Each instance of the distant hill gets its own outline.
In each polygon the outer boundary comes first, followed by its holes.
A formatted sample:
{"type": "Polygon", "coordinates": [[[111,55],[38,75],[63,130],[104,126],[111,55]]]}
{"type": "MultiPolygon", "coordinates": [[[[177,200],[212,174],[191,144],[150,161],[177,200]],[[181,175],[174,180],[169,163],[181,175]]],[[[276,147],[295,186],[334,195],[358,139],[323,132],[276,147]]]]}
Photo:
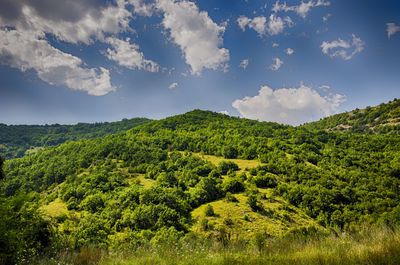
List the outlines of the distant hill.
{"type": "Polygon", "coordinates": [[[387,103],[383,103],[375,107],[368,107],[364,109],[357,109],[352,111],[331,116],[316,122],[312,122],[302,126],[303,127],[312,130],[321,130],[370,134],[391,134],[400,135],[400,100],[395,99],[392,101],[387,103]]]}
{"type": "Polygon", "coordinates": [[[61,125],[57,124],[51,125],[12,125],[0,124],[0,155],[3,155],[7,159],[21,157],[26,154],[34,152],[38,150],[42,147],[55,146],[70,140],[87,139],[101,137],[105,136],[105,135],[127,130],[150,121],[149,119],[143,118],[133,118],[115,122],[89,123],[79,123],[75,125],[61,125]]]}

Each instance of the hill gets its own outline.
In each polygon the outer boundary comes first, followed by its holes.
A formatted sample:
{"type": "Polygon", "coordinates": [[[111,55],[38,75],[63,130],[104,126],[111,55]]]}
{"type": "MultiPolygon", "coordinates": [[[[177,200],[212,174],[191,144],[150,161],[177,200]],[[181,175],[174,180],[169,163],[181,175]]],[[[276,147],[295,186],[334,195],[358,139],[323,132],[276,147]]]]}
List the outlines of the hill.
{"type": "Polygon", "coordinates": [[[61,125],[57,124],[51,125],[12,125],[0,124],[0,152],[6,159],[21,157],[26,154],[32,153],[44,147],[55,146],[70,140],[86,139],[102,137],[105,135],[127,130],[150,121],[145,118],[134,118],[132,119],[126,119],[116,122],[92,123],[79,123],[75,125],[61,125]]]}
{"type": "MultiPolygon", "coordinates": [[[[365,225],[372,226],[383,224],[394,226],[400,223],[400,139],[399,135],[351,134],[323,131],[310,131],[304,128],[237,118],[208,111],[195,110],[188,113],[146,123],[129,130],[99,138],[70,141],[18,159],[7,160],[4,165],[5,178],[1,183],[2,204],[0,208],[3,224],[0,228],[7,237],[0,237],[0,245],[11,246],[7,258],[11,258],[28,248],[20,242],[42,242],[39,239],[49,239],[43,242],[63,242],[63,248],[79,250],[89,247],[117,251],[170,242],[197,242],[195,238],[223,244],[265,244],[271,238],[282,238],[294,235],[322,235],[331,229],[337,231],[352,231],[360,229],[365,225]],[[36,211],[45,215],[45,219],[25,218],[23,224],[16,216],[31,216],[36,211]],[[18,241],[11,240],[13,234],[23,233],[18,241]],[[52,230],[39,220],[53,222],[52,230]],[[60,236],[55,241],[46,229],[60,236]],[[37,240],[23,235],[43,235],[37,240]],[[20,199],[21,193],[29,197],[20,199]]],[[[29,246],[37,252],[45,243],[29,246]]]]}
{"type": "Polygon", "coordinates": [[[312,130],[321,130],[368,134],[391,134],[400,135],[400,100],[395,99],[392,101],[387,103],[383,103],[378,106],[372,107],[368,107],[364,109],[357,109],[352,111],[331,116],[316,122],[309,123],[302,126],[303,127],[312,130]]]}

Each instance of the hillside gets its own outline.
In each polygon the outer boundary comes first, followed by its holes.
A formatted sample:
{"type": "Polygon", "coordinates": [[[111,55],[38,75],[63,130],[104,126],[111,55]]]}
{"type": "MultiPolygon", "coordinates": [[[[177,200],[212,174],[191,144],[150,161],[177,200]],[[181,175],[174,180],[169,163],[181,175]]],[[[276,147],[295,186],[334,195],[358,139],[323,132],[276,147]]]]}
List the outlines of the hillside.
{"type": "Polygon", "coordinates": [[[93,123],[79,123],[75,125],[61,125],[57,124],[51,125],[12,125],[0,124],[0,154],[8,159],[12,158],[21,157],[26,154],[35,152],[42,147],[55,146],[70,140],[86,139],[102,137],[105,135],[127,130],[150,121],[145,118],[133,118],[115,122],[93,123]]]}
{"type": "MultiPolygon", "coordinates": [[[[345,134],[320,130],[310,131],[304,128],[237,118],[208,111],[195,110],[188,113],[146,123],[129,130],[94,139],[82,139],[61,144],[18,159],[7,160],[4,165],[5,178],[1,183],[2,205],[16,206],[0,208],[4,222],[17,214],[22,215],[35,209],[45,215],[44,220],[50,220],[61,241],[70,249],[80,250],[89,246],[107,250],[136,249],[140,246],[155,245],[176,240],[208,239],[219,244],[246,244],[252,242],[265,242],[271,238],[281,238],[295,234],[324,234],[330,229],[338,231],[354,231],[366,225],[371,226],[380,224],[395,225],[400,223],[400,137],[396,135],[345,134]],[[29,197],[21,199],[21,192],[29,197]]],[[[43,220],[25,217],[23,225],[16,217],[10,226],[2,225],[0,229],[37,229],[52,242],[51,233],[43,233],[44,225],[27,224],[25,220],[43,220]]],[[[9,257],[18,252],[23,239],[15,242],[4,236],[0,244],[11,245],[9,257]]],[[[26,234],[32,234],[32,230],[22,231],[26,234]]],[[[36,250],[40,247],[28,245],[36,250]]]]}
{"type": "Polygon", "coordinates": [[[312,130],[321,130],[370,134],[391,134],[400,135],[400,100],[395,99],[392,101],[387,103],[383,103],[378,106],[372,107],[368,107],[364,109],[357,109],[352,111],[331,116],[316,122],[309,123],[302,126],[303,127],[312,130]]]}

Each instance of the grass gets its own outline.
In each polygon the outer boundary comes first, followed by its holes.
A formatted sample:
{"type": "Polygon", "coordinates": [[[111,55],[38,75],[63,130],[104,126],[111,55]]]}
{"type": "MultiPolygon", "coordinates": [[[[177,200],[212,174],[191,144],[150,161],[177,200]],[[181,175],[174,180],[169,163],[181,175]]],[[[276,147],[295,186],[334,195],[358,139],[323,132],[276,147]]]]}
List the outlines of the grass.
{"type": "Polygon", "coordinates": [[[44,213],[44,214],[49,216],[52,217],[56,217],[60,216],[64,214],[68,214],[69,211],[68,210],[65,202],[63,202],[60,198],[56,198],[55,200],[46,205],[41,206],[40,208],[44,213]]]}
{"type": "Polygon", "coordinates": [[[97,264],[108,265],[163,264],[167,265],[172,264],[216,264],[277,264],[312,265],[316,264],[325,265],[341,264],[346,265],[360,264],[371,265],[391,265],[400,264],[400,232],[384,229],[380,229],[358,234],[348,234],[344,233],[337,236],[332,235],[324,237],[314,236],[293,236],[265,239],[263,246],[259,248],[253,244],[232,244],[224,245],[215,241],[207,241],[200,242],[188,240],[163,246],[143,247],[124,253],[110,253],[97,264]]]}
{"type": "Polygon", "coordinates": [[[289,230],[312,226],[322,229],[318,224],[299,209],[293,206],[289,206],[282,198],[272,196],[272,191],[269,189],[259,189],[258,200],[261,206],[259,211],[253,211],[247,203],[247,197],[245,193],[236,194],[232,195],[237,199],[237,202],[228,202],[226,198],[209,203],[214,208],[215,216],[206,217],[205,213],[205,209],[207,205],[203,205],[192,211],[192,216],[197,222],[192,226],[191,230],[200,235],[206,237],[216,237],[220,227],[225,227],[233,240],[248,240],[253,237],[257,233],[262,232],[272,236],[281,236],[289,230]],[[204,229],[204,222],[208,222],[209,229],[204,229]]]}
{"type": "Polygon", "coordinates": [[[44,147],[33,147],[29,149],[28,148],[25,152],[25,155],[33,154],[38,152],[39,151],[44,150],[44,147]]]}
{"type": "Polygon", "coordinates": [[[140,181],[140,185],[141,185],[145,188],[149,188],[153,186],[154,186],[156,181],[152,179],[147,178],[146,179],[144,174],[138,174],[137,178],[135,179],[140,181]]]}
{"type": "Polygon", "coordinates": [[[253,168],[264,165],[258,160],[254,160],[234,159],[229,159],[212,155],[203,155],[198,153],[194,153],[194,155],[198,156],[203,159],[209,161],[216,166],[218,166],[219,163],[223,161],[230,161],[235,163],[239,166],[240,170],[239,173],[243,172],[246,168],[251,169],[249,168],[253,168]]]}

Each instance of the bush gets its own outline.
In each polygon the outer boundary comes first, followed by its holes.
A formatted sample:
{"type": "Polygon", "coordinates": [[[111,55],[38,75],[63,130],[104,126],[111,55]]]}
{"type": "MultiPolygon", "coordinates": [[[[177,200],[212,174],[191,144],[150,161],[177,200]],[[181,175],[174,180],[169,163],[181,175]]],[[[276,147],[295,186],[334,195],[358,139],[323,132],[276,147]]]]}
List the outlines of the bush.
{"type": "Polygon", "coordinates": [[[211,216],[215,216],[215,213],[213,207],[209,204],[208,204],[205,209],[205,215],[211,217],[211,216]]]}
{"type": "Polygon", "coordinates": [[[218,169],[222,175],[226,175],[227,174],[229,170],[234,171],[240,170],[237,164],[233,162],[229,161],[221,161],[218,166],[218,169]]]}
{"type": "Polygon", "coordinates": [[[277,182],[273,174],[269,173],[266,173],[266,175],[259,175],[253,178],[253,181],[258,188],[274,188],[277,186],[277,182]]]}
{"type": "Polygon", "coordinates": [[[233,196],[230,192],[227,192],[226,196],[226,200],[229,202],[238,202],[237,198],[233,196]]]}
{"type": "Polygon", "coordinates": [[[238,193],[241,192],[245,191],[245,187],[243,182],[240,179],[236,178],[230,178],[222,184],[224,192],[238,193]]]}
{"type": "Polygon", "coordinates": [[[247,203],[253,211],[257,211],[259,209],[257,197],[255,194],[249,194],[247,201],[246,201],[247,203]]]}

